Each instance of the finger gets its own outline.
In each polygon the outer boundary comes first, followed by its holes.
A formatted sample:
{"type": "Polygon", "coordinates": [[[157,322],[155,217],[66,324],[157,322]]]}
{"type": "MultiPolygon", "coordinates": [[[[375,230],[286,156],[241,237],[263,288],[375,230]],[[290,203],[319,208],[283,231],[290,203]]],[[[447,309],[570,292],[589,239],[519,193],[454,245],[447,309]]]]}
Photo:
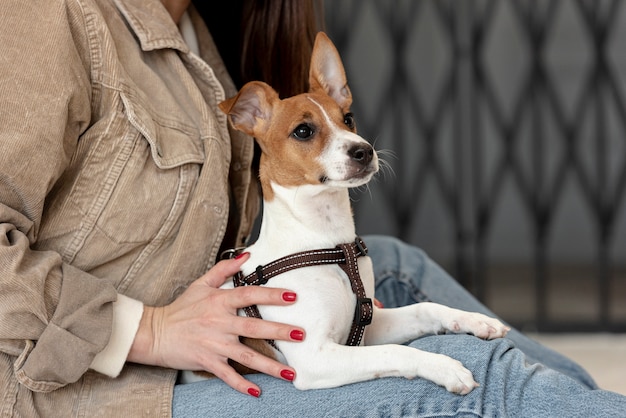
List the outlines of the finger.
{"type": "Polygon", "coordinates": [[[231,366],[226,363],[217,363],[210,372],[223,381],[229,386],[238,391],[244,394],[259,398],[261,392],[260,388],[255,384],[246,379],[234,370],[231,366]]]}
{"type": "Polygon", "coordinates": [[[202,277],[202,281],[208,286],[216,288],[221,286],[235,274],[240,271],[242,265],[249,258],[250,254],[245,251],[235,258],[221,261],[217,263],[202,277]]]}
{"type": "Polygon", "coordinates": [[[242,344],[239,344],[239,348],[231,349],[229,356],[232,360],[250,369],[288,381],[294,381],[296,373],[294,369],[277,361],[272,358],[260,353],[252,348],[242,344]]]}
{"type": "Polygon", "coordinates": [[[296,302],[297,296],[294,292],[286,289],[275,288],[256,286],[245,286],[236,288],[230,292],[228,300],[226,303],[229,307],[235,309],[242,308],[253,305],[277,305],[279,306],[292,304],[296,302]]]}
{"type": "Polygon", "coordinates": [[[259,318],[241,317],[237,317],[232,323],[232,331],[239,336],[264,340],[277,340],[293,342],[300,342],[304,340],[306,335],[304,329],[294,326],[282,323],[264,320],[259,318]]]}

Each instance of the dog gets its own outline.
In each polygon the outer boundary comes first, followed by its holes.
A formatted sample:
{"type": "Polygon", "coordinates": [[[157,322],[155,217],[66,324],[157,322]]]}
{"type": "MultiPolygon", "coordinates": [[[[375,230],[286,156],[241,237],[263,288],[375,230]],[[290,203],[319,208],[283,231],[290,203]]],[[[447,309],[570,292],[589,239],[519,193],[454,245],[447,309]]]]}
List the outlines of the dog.
{"type": "Polygon", "coordinates": [[[297,293],[299,301],[289,306],[253,306],[263,319],[299,326],[306,330],[306,339],[300,342],[252,340],[266,346],[264,352],[296,369],[295,387],[302,390],[334,387],[387,376],[428,379],[454,393],[467,394],[478,385],[470,372],[458,361],[446,356],[422,351],[400,344],[423,335],[442,332],[467,333],[486,339],[504,337],[509,329],[499,321],[478,313],[469,313],[433,303],[421,303],[393,309],[382,309],[373,304],[374,282],[371,261],[367,256],[364,243],[357,238],[348,189],[366,185],[379,169],[379,159],[373,147],[357,134],[354,119],[350,111],[352,98],[341,59],[334,45],[322,31],[316,37],[311,59],[308,92],[281,100],[276,91],[262,81],[244,84],[238,95],[219,104],[233,127],[255,138],[261,150],[259,173],[264,198],[263,216],[258,240],[245,250],[251,254],[235,282],[246,286],[244,277],[253,277],[254,284],[291,289],[297,293]],[[339,252],[344,262],[328,262],[295,269],[289,261],[303,262],[298,254],[318,249],[339,252]],[[269,278],[263,268],[272,264],[281,259],[278,273],[269,278]],[[354,284],[349,277],[356,270],[362,284],[354,284]],[[346,271],[346,264],[351,264],[352,273],[346,271]]]}

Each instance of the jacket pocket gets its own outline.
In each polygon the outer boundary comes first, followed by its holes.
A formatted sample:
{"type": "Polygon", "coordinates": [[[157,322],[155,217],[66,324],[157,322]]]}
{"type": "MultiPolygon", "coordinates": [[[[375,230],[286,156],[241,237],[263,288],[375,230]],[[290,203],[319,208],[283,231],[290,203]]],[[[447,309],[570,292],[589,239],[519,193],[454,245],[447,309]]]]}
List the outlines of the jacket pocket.
{"type": "MultiPolygon", "coordinates": [[[[51,215],[42,222],[39,246],[57,250],[62,254],[64,261],[88,271],[113,261],[117,263],[127,256],[134,259],[142,248],[155,240],[162,241],[174,235],[176,226],[192,190],[204,159],[204,151],[198,130],[191,123],[187,123],[179,117],[161,118],[146,101],[131,92],[115,92],[115,105],[110,112],[97,120],[81,137],[70,167],[50,199],[51,215]]],[[[120,263],[120,269],[128,268],[129,261],[120,263]]]]}
{"type": "Polygon", "coordinates": [[[135,99],[122,94],[121,98],[124,105],[124,112],[127,123],[121,136],[122,140],[114,164],[119,170],[112,169],[104,186],[112,185],[110,193],[102,193],[103,207],[95,225],[115,243],[143,243],[153,240],[168,222],[168,217],[175,216],[174,208],[179,201],[188,197],[189,187],[185,187],[199,171],[199,166],[204,160],[204,154],[198,132],[179,122],[160,120],[152,114],[135,99]]]}

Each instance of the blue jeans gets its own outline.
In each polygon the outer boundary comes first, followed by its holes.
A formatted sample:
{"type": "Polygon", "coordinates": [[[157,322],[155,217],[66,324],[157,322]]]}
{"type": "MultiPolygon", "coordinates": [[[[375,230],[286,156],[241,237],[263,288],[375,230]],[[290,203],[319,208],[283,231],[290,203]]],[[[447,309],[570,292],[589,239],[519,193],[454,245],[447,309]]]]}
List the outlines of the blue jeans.
{"type": "MultiPolygon", "coordinates": [[[[249,377],[263,389],[259,399],[240,394],[217,379],[175,387],[173,413],[175,417],[328,417],[490,417],[509,416],[532,417],[626,417],[626,397],[598,389],[589,375],[575,363],[512,330],[506,338],[487,342],[468,335],[439,335],[420,338],[408,345],[427,351],[441,353],[461,361],[473,374],[480,386],[465,396],[451,394],[443,388],[423,379],[386,378],[323,390],[298,391],[292,384],[261,374],[249,377]]],[[[427,300],[462,309],[494,315],[478,302],[420,250],[388,237],[365,237],[373,261],[377,283],[376,295],[388,308],[427,300]]]]}

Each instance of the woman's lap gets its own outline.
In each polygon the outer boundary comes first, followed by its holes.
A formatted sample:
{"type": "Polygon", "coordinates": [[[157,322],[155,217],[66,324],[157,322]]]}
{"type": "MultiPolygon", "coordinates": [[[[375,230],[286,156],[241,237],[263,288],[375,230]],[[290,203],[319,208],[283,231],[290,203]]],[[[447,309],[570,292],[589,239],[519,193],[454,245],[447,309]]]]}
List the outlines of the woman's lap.
{"type": "MultiPolygon", "coordinates": [[[[451,394],[443,388],[423,379],[386,378],[324,390],[298,391],[292,384],[264,375],[253,375],[248,377],[262,388],[260,399],[242,395],[216,379],[193,384],[176,386],[174,394],[174,417],[201,416],[296,416],[300,417],[315,416],[382,416],[386,417],[401,416],[499,416],[524,411],[525,416],[551,416],[550,411],[562,411],[567,416],[589,416],[584,408],[592,408],[595,416],[611,416],[611,408],[626,410],[626,398],[609,392],[587,389],[596,385],[585,371],[573,362],[536,343],[514,330],[507,339],[484,341],[465,335],[441,335],[421,338],[409,344],[416,348],[448,355],[460,361],[471,370],[480,386],[465,396],[451,394]],[[539,362],[564,373],[559,373],[539,364],[528,364],[539,362]]],[[[375,268],[377,279],[377,297],[390,307],[429,300],[462,309],[492,314],[418,249],[404,244],[391,237],[365,237],[375,268]]]]}
{"type": "Polygon", "coordinates": [[[186,417],[207,415],[237,417],[263,416],[282,417],[353,417],[358,416],[369,417],[444,416],[453,415],[464,411],[471,417],[480,416],[481,405],[476,404],[480,397],[477,392],[470,396],[461,396],[452,394],[430,382],[421,379],[409,380],[398,378],[386,378],[329,389],[302,391],[298,390],[290,383],[281,381],[266,375],[252,375],[248,377],[262,388],[262,394],[258,399],[250,398],[234,391],[216,379],[195,384],[176,386],[174,398],[174,417],[186,417]],[[437,402],[432,402],[433,397],[437,397],[437,402]]]}
{"type": "Polygon", "coordinates": [[[424,379],[385,378],[321,390],[299,391],[290,383],[265,375],[252,375],[248,377],[260,386],[262,393],[258,399],[238,393],[217,379],[185,385],[176,386],[174,394],[174,417],[220,416],[237,417],[263,416],[286,417],[441,417],[449,416],[486,417],[512,416],[553,417],[558,410],[558,416],[579,417],[602,417],[619,416],[626,408],[626,398],[610,392],[589,389],[576,380],[538,364],[529,366],[520,350],[515,349],[509,340],[484,341],[468,335],[440,335],[421,338],[410,344],[415,348],[448,355],[459,360],[472,371],[476,380],[480,385],[467,395],[455,395],[424,379]]]}

